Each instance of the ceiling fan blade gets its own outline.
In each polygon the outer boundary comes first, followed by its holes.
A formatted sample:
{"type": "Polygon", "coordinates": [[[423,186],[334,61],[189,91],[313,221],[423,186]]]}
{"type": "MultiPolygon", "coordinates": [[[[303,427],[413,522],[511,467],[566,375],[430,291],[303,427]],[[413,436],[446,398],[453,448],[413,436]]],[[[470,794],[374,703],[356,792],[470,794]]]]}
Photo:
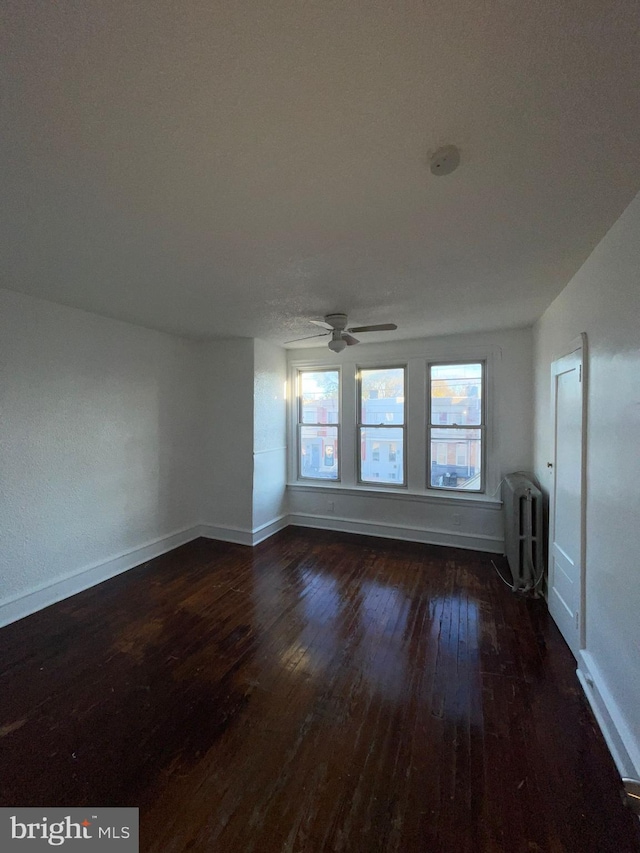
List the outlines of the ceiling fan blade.
{"type": "Polygon", "coordinates": [[[330,333],[328,332],[324,333],[308,336],[298,339],[294,339],[283,343],[287,344],[302,341],[309,339],[320,337],[324,337],[328,335],[330,333]]]}
{"type": "Polygon", "coordinates": [[[381,324],[364,326],[349,328],[346,332],[353,333],[376,331],[381,331],[394,330],[398,328],[396,324],[392,323],[387,323],[385,324],[381,324]]]}
{"type": "Polygon", "coordinates": [[[334,327],[324,321],[315,320],[311,319],[313,320],[309,320],[309,322],[324,329],[331,331],[333,331],[334,327]]]}
{"type": "Polygon", "coordinates": [[[347,344],[347,346],[352,346],[358,344],[359,340],[351,335],[347,333],[342,333],[342,338],[347,344]]]}

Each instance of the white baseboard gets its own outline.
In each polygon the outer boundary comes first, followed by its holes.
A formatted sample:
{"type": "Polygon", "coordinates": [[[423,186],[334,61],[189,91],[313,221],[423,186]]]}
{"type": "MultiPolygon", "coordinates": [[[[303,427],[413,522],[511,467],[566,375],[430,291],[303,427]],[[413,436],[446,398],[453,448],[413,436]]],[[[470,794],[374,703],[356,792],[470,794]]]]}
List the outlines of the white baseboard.
{"type": "Polygon", "coordinates": [[[290,525],[352,533],[426,544],[432,544],[493,553],[504,553],[504,542],[502,538],[481,534],[471,534],[446,530],[422,528],[348,519],[340,517],[298,512],[280,516],[252,530],[245,528],[225,527],[208,524],[201,525],[201,535],[210,538],[250,546],[256,545],[290,525]]]}
{"type": "Polygon", "coordinates": [[[199,526],[200,535],[206,538],[227,542],[249,546],[253,546],[253,533],[250,529],[214,525],[206,523],[199,526]]]}
{"type": "Polygon", "coordinates": [[[598,667],[588,651],[582,650],[579,654],[577,674],[619,772],[622,777],[640,778],[640,744],[628,726],[619,708],[606,684],[598,667]]]}
{"type": "Polygon", "coordinates": [[[74,595],[165,553],[200,536],[199,526],[184,529],[152,541],[142,546],[123,553],[106,561],[93,565],[34,588],[27,592],[0,602],[0,627],[10,624],[62,600],[74,595]]]}
{"type": "Polygon", "coordinates": [[[503,551],[503,540],[497,537],[440,530],[408,527],[301,513],[280,516],[252,530],[240,528],[203,524],[183,529],[107,560],[33,589],[26,593],[0,602],[0,627],[12,623],[53,604],[74,595],[176,548],[200,536],[253,547],[290,525],[347,532],[415,542],[499,553],[503,551]]]}
{"type": "Polygon", "coordinates": [[[290,525],[290,520],[289,515],[285,514],[272,519],[272,520],[253,529],[252,534],[252,544],[256,545],[269,538],[276,533],[290,525]]]}
{"type": "Polygon", "coordinates": [[[199,525],[200,535],[212,539],[249,546],[255,546],[289,525],[289,515],[281,515],[253,529],[205,524],[199,525]]]}
{"type": "Polygon", "coordinates": [[[339,531],[399,540],[438,545],[502,554],[504,549],[504,540],[500,537],[496,537],[483,534],[472,534],[439,529],[430,529],[350,519],[340,517],[297,512],[289,514],[289,523],[295,526],[300,526],[339,531]]]}

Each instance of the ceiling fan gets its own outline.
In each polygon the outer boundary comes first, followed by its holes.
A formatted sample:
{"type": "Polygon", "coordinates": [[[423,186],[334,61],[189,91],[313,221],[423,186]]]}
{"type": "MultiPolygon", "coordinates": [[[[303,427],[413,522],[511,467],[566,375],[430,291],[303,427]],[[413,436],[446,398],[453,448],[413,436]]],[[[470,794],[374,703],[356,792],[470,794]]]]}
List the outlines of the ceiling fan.
{"type": "Polygon", "coordinates": [[[359,340],[351,334],[378,331],[389,331],[397,329],[397,325],[393,323],[388,323],[347,328],[348,318],[346,314],[337,313],[326,315],[323,320],[310,320],[309,322],[326,330],[322,333],[286,342],[291,343],[318,337],[325,337],[331,334],[331,339],[328,343],[328,347],[334,352],[339,353],[347,347],[358,344],[359,340]]]}

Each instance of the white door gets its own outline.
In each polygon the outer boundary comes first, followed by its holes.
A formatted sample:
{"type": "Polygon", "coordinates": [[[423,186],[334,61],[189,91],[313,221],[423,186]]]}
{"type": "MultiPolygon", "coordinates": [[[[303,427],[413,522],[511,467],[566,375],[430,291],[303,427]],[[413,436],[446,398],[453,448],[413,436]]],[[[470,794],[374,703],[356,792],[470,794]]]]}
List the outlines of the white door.
{"type": "Polygon", "coordinates": [[[583,593],[584,516],[583,505],[584,458],[583,361],[583,345],[580,339],[573,350],[551,364],[552,396],[551,400],[553,435],[553,457],[549,465],[552,482],[550,490],[549,584],[549,610],[574,655],[584,646],[583,593]]]}

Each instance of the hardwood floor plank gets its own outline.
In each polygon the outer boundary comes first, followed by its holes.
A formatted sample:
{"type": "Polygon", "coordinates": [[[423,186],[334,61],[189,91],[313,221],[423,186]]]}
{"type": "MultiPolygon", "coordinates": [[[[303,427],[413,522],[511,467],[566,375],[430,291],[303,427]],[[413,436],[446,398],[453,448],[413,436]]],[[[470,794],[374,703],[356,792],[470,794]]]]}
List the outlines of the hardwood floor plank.
{"type": "Polygon", "coordinates": [[[493,571],[491,555],[290,527],[253,549],[202,538],[0,631],[0,805],[138,805],[141,810],[141,849],[147,853],[291,853],[331,851],[397,853],[525,853],[640,853],[639,822],[621,805],[620,781],[575,676],[575,663],[541,601],[514,596],[493,571]]]}

